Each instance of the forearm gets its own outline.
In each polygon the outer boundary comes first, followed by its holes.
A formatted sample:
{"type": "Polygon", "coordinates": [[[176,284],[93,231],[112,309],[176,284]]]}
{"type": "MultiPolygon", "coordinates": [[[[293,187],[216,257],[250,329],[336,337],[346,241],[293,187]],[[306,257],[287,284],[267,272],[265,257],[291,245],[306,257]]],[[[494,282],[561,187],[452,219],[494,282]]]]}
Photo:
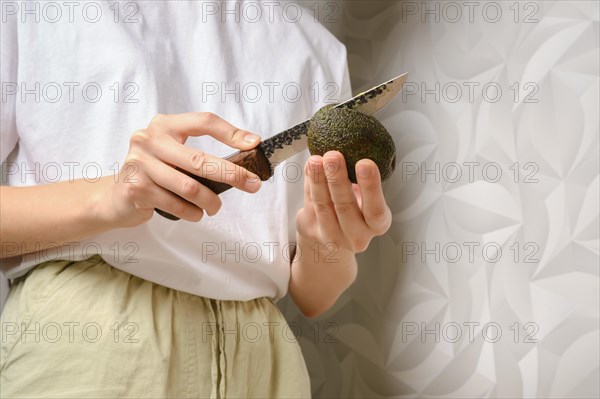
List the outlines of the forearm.
{"type": "Polygon", "coordinates": [[[156,115],[145,129],[138,130],[131,135],[128,155],[118,175],[105,177],[96,182],[81,180],[31,187],[0,187],[0,234],[1,258],[34,252],[36,248],[82,240],[112,229],[138,226],[149,221],[157,208],[184,220],[198,222],[205,214],[212,215],[218,213],[222,202],[216,194],[182,171],[230,185],[251,194],[257,192],[261,185],[259,177],[244,168],[195,148],[183,145],[188,136],[198,136],[209,135],[229,146],[243,151],[253,149],[259,142],[261,137],[237,128],[212,113],[187,113],[177,115],[156,115]],[[208,168],[216,165],[217,169],[209,172],[208,168]]]}
{"type": "Polygon", "coordinates": [[[321,244],[304,238],[297,234],[297,244],[296,255],[291,267],[291,277],[289,285],[289,293],[296,304],[306,317],[315,317],[321,314],[333,306],[339,297],[355,280],[357,273],[357,264],[355,254],[348,250],[336,247],[325,247],[321,244]],[[318,252],[314,251],[319,248],[318,252]]]}
{"type": "Polygon", "coordinates": [[[111,225],[98,209],[104,186],[111,183],[112,175],[95,182],[80,180],[28,187],[0,187],[0,224],[1,258],[33,252],[37,249],[81,240],[111,229],[111,225]]]}

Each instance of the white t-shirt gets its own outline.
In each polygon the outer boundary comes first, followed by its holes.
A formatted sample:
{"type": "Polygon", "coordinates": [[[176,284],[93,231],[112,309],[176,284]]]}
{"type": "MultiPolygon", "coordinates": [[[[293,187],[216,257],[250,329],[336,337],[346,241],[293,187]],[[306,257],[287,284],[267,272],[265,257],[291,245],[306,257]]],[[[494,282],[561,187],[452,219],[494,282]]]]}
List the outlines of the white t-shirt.
{"type": "MultiPolygon", "coordinates": [[[[321,106],[351,97],[345,47],[315,20],[313,11],[280,2],[224,2],[147,1],[135,3],[127,2],[52,3],[48,8],[44,2],[14,2],[3,12],[1,52],[2,94],[1,159],[3,163],[3,185],[28,186],[85,177],[91,181],[102,175],[114,175],[127,154],[131,133],[146,126],[156,113],[170,114],[194,111],[212,111],[238,127],[257,133],[265,139],[310,117],[321,106]]],[[[309,155],[307,150],[279,166],[270,182],[265,182],[258,194],[252,195],[233,189],[221,195],[223,206],[216,216],[203,218],[202,222],[170,221],[155,214],[151,221],[137,228],[120,229],[60,247],[38,247],[36,253],[4,259],[3,264],[7,278],[16,278],[37,264],[54,258],[79,260],[97,253],[116,268],[168,287],[215,299],[244,300],[265,296],[277,299],[286,294],[290,275],[290,253],[295,237],[295,214],[302,205],[302,169],[309,155]]],[[[208,137],[190,138],[185,144],[224,157],[236,151],[208,137]]],[[[3,239],[3,245],[16,245],[3,239]]]]}

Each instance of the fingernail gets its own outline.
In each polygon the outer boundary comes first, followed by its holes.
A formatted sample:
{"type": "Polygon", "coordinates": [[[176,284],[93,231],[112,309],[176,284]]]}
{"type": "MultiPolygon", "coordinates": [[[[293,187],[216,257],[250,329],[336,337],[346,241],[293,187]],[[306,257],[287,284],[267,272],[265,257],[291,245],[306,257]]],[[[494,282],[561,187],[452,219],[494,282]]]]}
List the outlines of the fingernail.
{"type": "Polygon", "coordinates": [[[337,159],[335,160],[330,160],[326,163],[325,168],[326,174],[329,176],[333,176],[339,170],[340,164],[337,159]]]}
{"type": "Polygon", "coordinates": [[[248,143],[249,144],[253,144],[259,141],[260,139],[260,137],[252,134],[247,134],[244,138],[244,142],[248,143]]]}
{"type": "Polygon", "coordinates": [[[252,189],[256,188],[258,190],[261,186],[262,183],[261,182],[260,178],[257,176],[253,176],[246,178],[246,184],[248,188],[252,189]]]}
{"type": "Polygon", "coordinates": [[[319,174],[321,164],[318,162],[310,162],[309,165],[309,169],[311,173],[311,174],[315,176],[319,174]]]}
{"type": "Polygon", "coordinates": [[[359,176],[366,178],[372,175],[372,169],[370,166],[366,165],[359,165],[358,172],[359,176]]]}

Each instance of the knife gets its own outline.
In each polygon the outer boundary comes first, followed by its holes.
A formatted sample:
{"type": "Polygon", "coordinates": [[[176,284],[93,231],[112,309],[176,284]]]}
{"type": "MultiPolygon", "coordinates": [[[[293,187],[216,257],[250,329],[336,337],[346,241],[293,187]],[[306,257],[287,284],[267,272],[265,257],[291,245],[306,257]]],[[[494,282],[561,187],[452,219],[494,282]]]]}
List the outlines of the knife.
{"type": "MultiPolygon", "coordinates": [[[[274,168],[289,157],[308,149],[307,136],[310,119],[261,142],[255,149],[247,151],[241,151],[229,156],[225,159],[254,173],[264,182],[274,175],[274,168]]],[[[408,74],[404,73],[394,79],[376,86],[334,107],[341,108],[353,109],[370,116],[383,108],[398,94],[407,78],[408,74]]],[[[189,176],[209,188],[218,195],[233,187],[225,183],[218,182],[201,177],[184,170],[176,168],[181,172],[189,176]]],[[[179,220],[179,218],[156,208],[158,214],[170,220],[179,220]]]]}

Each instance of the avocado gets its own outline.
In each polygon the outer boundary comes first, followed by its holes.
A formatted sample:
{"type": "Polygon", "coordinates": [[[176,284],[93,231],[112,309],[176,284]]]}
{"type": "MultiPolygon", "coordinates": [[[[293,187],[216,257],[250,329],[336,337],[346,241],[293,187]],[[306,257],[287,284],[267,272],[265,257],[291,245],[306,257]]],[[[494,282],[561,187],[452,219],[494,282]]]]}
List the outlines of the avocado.
{"type": "Polygon", "coordinates": [[[396,152],[395,145],[391,136],[384,126],[374,117],[355,110],[344,108],[335,108],[336,103],[322,108],[311,118],[308,130],[308,145],[311,155],[323,155],[327,152],[335,150],[343,154],[346,162],[349,178],[352,183],[357,183],[355,171],[355,165],[359,160],[367,158],[373,160],[379,168],[382,182],[392,175],[395,168],[396,152]]]}

